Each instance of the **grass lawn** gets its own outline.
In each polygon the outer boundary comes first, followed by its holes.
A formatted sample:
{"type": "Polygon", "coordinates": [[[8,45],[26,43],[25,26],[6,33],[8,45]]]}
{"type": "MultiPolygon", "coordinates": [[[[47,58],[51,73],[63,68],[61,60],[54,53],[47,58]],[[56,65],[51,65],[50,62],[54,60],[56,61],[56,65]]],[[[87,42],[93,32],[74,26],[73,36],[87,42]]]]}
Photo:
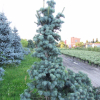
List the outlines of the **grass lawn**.
{"type": "Polygon", "coordinates": [[[4,67],[5,71],[5,75],[3,77],[4,80],[2,81],[0,81],[0,100],[20,100],[20,93],[21,95],[24,91],[24,90],[28,88],[27,86],[27,82],[28,84],[31,80],[30,81],[29,76],[27,70],[32,66],[34,62],[39,61],[40,61],[40,59],[31,57],[32,52],[31,54],[25,56],[25,59],[22,61],[20,65],[16,67],[12,66],[11,68],[11,66],[7,66],[5,69],[4,67]]]}

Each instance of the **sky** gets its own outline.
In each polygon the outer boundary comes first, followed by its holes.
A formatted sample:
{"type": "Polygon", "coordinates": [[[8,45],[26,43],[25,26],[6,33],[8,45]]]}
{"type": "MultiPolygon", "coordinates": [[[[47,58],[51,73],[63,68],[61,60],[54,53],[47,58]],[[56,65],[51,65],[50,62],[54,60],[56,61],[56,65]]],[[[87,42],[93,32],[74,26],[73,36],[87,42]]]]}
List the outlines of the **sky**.
{"type": "MultiPolygon", "coordinates": [[[[55,15],[60,12],[62,12],[62,11],[65,6],[65,9],[63,13],[66,16],[64,17],[66,18],[62,19],[65,23],[62,24],[61,32],[59,32],[59,36],[60,35],[62,40],[64,41],[70,38],[71,37],[76,37],[81,39],[81,42],[86,42],[86,40],[91,41],[92,41],[94,37],[94,39],[95,41],[97,37],[100,42],[100,0],[53,0],[56,2],[55,9],[55,15]]],[[[18,30],[18,32],[21,38],[26,39],[33,39],[34,35],[37,34],[36,31],[36,29],[38,29],[37,25],[33,22],[37,22],[37,19],[35,15],[36,14],[36,10],[39,10],[42,6],[43,8],[43,0],[0,0],[0,12],[4,12],[6,17],[7,17],[8,21],[12,22],[10,26],[13,28],[15,26],[18,30]]],[[[48,0],[45,0],[45,7],[47,7],[46,1],[48,0]]]]}

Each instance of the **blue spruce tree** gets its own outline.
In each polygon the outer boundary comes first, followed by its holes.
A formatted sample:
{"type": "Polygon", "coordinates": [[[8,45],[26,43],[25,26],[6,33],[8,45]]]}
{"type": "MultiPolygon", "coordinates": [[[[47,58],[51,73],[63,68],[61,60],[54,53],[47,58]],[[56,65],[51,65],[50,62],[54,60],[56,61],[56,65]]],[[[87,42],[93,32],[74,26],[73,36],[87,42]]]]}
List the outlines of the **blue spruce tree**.
{"type": "Polygon", "coordinates": [[[31,52],[30,49],[30,48],[23,47],[25,48],[23,48],[23,52],[26,56],[27,55],[31,52]]]}
{"type": "Polygon", "coordinates": [[[35,46],[35,45],[32,40],[28,40],[28,46],[26,47],[31,48],[33,49],[35,46]]]}
{"type": "MultiPolygon", "coordinates": [[[[58,13],[55,18],[53,15],[54,11],[55,12],[54,8],[55,2],[52,0],[47,2],[48,6],[47,8],[41,8],[41,9],[37,11],[37,15],[36,15],[38,20],[37,21],[37,25],[41,27],[36,31],[40,34],[35,35],[34,38],[33,38],[36,44],[37,48],[35,49],[35,53],[32,55],[35,57],[37,57],[41,59],[41,62],[37,63],[38,62],[34,63],[34,64],[31,69],[28,70],[30,77],[33,81],[30,83],[28,83],[29,89],[32,90],[35,88],[39,89],[38,90],[38,93],[46,98],[51,98],[51,100],[54,100],[60,96],[61,99],[61,93],[58,92],[58,88],[62,88],[65,84],[66,78],[67,80],[67,75],[65,71],[65,68],[62,63],[62,59],[59,57],[58,56],[60,53],[58,48],[56,48],[57,40],[58,42],[61,38],[59,34],[57,34],[57,30],[60,31],[61,31],[61,24],[64,23],[60,18],[65,16],[61,13],[58,13]],[[35,79],[35,80],[32,79],[36,78],[35,79]]],[[[26,98],[28,100],[28,98],[32,98],[32,93],[31,95],[28,91],[27,93],[21,95],[21,98],[22,100],[26,98]]]]}
{"type": "Polygon", "coordinates": [[[0,13],[0,66],[4,65],[5,64],[9,64],[13,63],[14,57],[14,48],[11,47],[12,39],[13,38],[12,35],[12,31],[9,25],[10,25],[10,22],[8,22],[6,16],[5,17],[4,13],[0,13]]]}
{"type": "Polygon", "coordinates": [[[22,61],[20,60],[23,60],[24,56],[23,49],[22,45],[20,41],[21,41],[20,37],[17,32],[19,31],[14,27],[13,32],[12,36],[13,34],[13,41],[11,46],[14,48],[14,61],[13,62],[17,64],[18,64],[22,61]]]}
{"type": "Polygon", "coordinates": [[[35,22],[39,28],[37,31],[38,34],[34,36],[34,40],[37,48],[36,48],[34,53],[33,54],[34,57],[37,57],[41,59],[41,61],[39,62],[35,62],[33,66],[28,70],[28,72],[32,81],[33,82],[26,84],[30,87],[29,88],[25,90],[23,94],[21,94],[21,100],[41,100],[37,98],[35,98],[36,94],[33,93],[34,89],[37,89],[37,93],[43,97],[46,99],[44,100],[96,100],[96,98],[100,99],[100,94],[94,90],[90,80],[86,75],[80,72],[76,74],[70,70],[69,69],[66,73],[65,70],[65,68],[62,63],[62,59],[57,55],[60,55],[60,52],[58,48],[56,47],[57,41],[61,40],[61,38],[59,34],[58,35],[58,31],[61,31],[61,24],[64,23],[61,19],[62,16],[64,19],[64,15],[62,14],[63,10],[60,14],[59,12],[54,18],[53,14],[55,11],[54,7],[55,3],[54,0],[49,0],[51,1],[47,1],[48,7],[46,8],[40,8],[37,12],[37,16],[36,14],[37,20],[37,22],[35,22]],[[97,93],[99,94],[96,94],[97,93]]]}

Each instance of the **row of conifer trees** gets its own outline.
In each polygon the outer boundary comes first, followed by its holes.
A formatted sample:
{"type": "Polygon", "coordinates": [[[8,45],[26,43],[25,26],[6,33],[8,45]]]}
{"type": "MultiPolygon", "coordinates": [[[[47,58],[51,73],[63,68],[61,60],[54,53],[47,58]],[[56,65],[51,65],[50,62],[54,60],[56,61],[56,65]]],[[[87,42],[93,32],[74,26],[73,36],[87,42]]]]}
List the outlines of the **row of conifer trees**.
{"type": "Polygon", "coordinates": [[[0,80],[2,80],[2,76],[4,75],[4,70],[5,69],[1,68],[9,64],[19,64],[22,62],[20,61],[24,59],[24,54],[28,54],[29,52],[29,50],[25,50],[22,46],[21,41],[20,43],[21,39],[17,32],[19,31],[14,27],[14,29],[11,29],[10,24],[11,22],[8,21],[7,18],[4,13],[0,13],[0,80]]]}

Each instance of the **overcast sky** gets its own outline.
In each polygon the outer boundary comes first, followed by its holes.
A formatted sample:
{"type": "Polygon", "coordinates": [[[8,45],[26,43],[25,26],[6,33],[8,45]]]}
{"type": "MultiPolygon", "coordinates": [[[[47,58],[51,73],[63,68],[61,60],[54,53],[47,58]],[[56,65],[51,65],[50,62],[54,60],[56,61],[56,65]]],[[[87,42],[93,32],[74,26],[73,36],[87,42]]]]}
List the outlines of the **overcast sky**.
{"type": "MultiPolygon", "coordinates": [[[[95,41],[96,38],[98,38],[100,42],[100,0],[55,0],[56,2],[55,9],[55,13],[61,12],[63,9],[64,6],[65,8],[65,9],[63,13],[65,15],[65,19],[62,20],[66,23],[62,24],[62,30],[59,34],[61,35],[62,40],[67,40],[67,38],[74,37],[75,37],[81,38],[81,41],[84,42],[87,40],[92,41],[93,37],[95,41]]],[[[12,29],[15,25],[18,30],[20,37],[24,39],[32,39],[33,37],[36,33],[37,26],[34,22],[38,21],[37,20],[35,16],[36,12],[36,10],[40,9],[40,7],[43,7],[43,0],[0,0],[0,12],[2,12],[3,11],[8,19],[8,21],[11,21],[12,23],[11,25],[12,29]]],[[[47,6],[46,3],[45,6],[47,6]]],[[[44,0],[46,1],[48,0],[44,0]]]]}

